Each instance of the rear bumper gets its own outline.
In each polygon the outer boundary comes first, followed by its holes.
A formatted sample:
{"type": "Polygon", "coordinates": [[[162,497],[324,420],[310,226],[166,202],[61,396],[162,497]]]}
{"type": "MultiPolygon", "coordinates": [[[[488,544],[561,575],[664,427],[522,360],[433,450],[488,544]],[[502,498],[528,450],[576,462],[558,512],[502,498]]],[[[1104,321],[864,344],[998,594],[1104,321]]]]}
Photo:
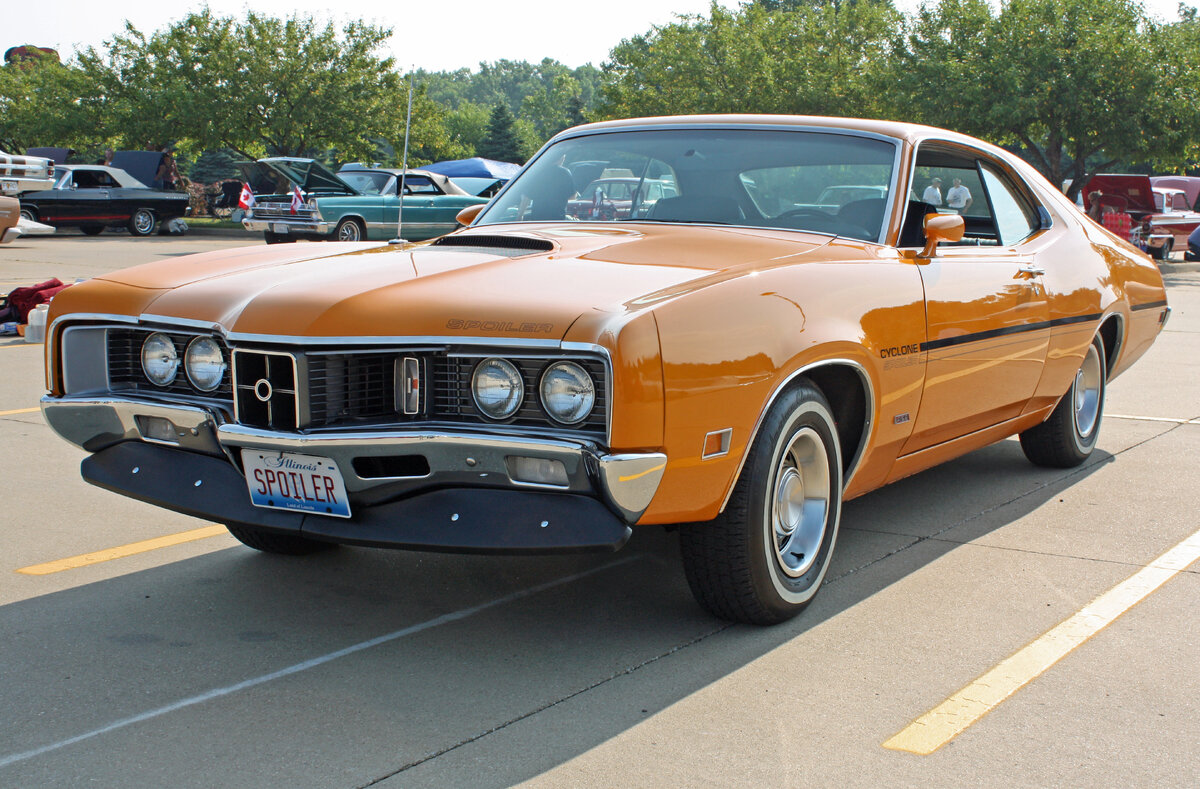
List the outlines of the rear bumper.
{"type": "Polygon", "coordinates": [[[637,521],[656,493],[667,463],[661,452],[610,454],[590,442],[439,429],[402,430],[384,429],[308,433],[259,430],[227,422],[223,411],[202,406],[160,403],[120,397],[43,397],[42,410],[49,425],[65,439],[97,455],[84,462],[84,477],[96,484],[160,506],[204,518],[320,533],[323,539],[400,547],[441,547],[448,550],[564,550],[572,538],[577,551],[615,546],[610,519],[624,527],[637,521]],[[240,467],[242,450],[299,453],[333,459],[342,475],[353,511],[349,520],[265,509],[252,505],[240,467]],[[462,538],[461,517],[453,522],[457,531],[444,531],[443,515],[486,512],[497,532],[462,538]],[[529,462],[559,464],[563,474],[553,484],[522,479],[522,464],[529,462]],[[591,524],[585,534],[563,527],[548,535],[541,522],[591,524]],[[440,528],[417,539],[406,526],[390,538],[388,529],[399,529],[399,513],[411,528],[440,528]],[[388,465],[397,460],[419,459],[414,465],[388,465]],[[532,518],[538,528],[528,536],[525,531],[532,518]],[[372,524],[366,532],[346,524],[372,524]]]}

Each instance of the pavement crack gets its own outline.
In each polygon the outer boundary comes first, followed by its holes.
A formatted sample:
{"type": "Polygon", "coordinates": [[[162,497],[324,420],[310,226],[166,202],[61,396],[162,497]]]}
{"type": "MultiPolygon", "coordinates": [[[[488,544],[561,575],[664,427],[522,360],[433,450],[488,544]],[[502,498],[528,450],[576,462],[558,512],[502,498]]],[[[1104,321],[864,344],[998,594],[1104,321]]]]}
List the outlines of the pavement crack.
{"type": "Polygon", "coordinates": [[[406,763],[394,770],[357,787],[357,789],[367,789],[420,765],[464,747],[502,730],[621,678],[628,676],[659,661],[721,633],[735,626],[731,621],[702,634],[632,666],[626,667],[590,684],[507,720],[486,730],[406,763]]]}

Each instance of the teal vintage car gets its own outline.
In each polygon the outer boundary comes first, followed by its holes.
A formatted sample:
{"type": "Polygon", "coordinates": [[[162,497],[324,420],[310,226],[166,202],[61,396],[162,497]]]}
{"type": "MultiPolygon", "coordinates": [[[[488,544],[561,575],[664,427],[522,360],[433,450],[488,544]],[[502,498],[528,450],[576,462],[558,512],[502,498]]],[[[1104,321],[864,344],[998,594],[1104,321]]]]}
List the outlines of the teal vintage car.
{"type": "Polygon", "coordinates": [[[457,229],[456,216],[465,207],[487,203],[487,199],[469,194],[445,176],[416,169],[409,170],[369,168],[345,169],[336,174],[310,158],[272,157],[241,165],[242,173],[255,195],[254,205],[246,211],[241,224],[247,231],[262,232],[268,244],[294,241],[299,239],[348,241],[389,240],[401,236],[410,241],[427,240],[457,229]],[[400,190],[403,181],[403,228],[399,230],[400,190]],[[297,206],[293,199],[295,187],[300,189],[302,199],[297,206]]]}

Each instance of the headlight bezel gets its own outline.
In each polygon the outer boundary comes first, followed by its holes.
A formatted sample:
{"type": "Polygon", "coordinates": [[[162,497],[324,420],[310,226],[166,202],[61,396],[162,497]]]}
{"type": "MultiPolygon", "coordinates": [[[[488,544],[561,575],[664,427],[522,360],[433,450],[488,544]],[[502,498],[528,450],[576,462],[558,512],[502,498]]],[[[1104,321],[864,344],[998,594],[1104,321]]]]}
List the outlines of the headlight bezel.
{"type": "Polygon", "coordinates": [[[229,363],[225,356],[224,350],[219,342],[213,337],[206,335],[198,335],[189,341],[185,350],[183,358],[183,366],[188,380],[193,387],[202,393],[211,393],[216,391],[221,387],[229,368],[229,363]],[[193,352],[202,343],[210,344],[220,362],[220,369],[215,381],[210,385],[206,385],[201,382],[198,374],[193,371],[193,352]]]}
{"type": "Polygon", "coordinates": [[[166,332],[157,331],[149,333],[143,341],[139,356],[142,370],[147,380],[154,385],[161,388],[167,388],[177,380],[179,370],[182,365],[182,358],[174,341],[166,332]],[[159,376],[152,374],[148,363],[147,354],[156,352],[150,349],[151,342],[160,339],[166,343],[165,352],[169,348],[167,365],[170,369],[167,374],[159,376]]]}
{"type": "Polygon", "coordinates": [[[477,409],[485,418],[498,422],[510,420],[518,414],[525,400],[526,380],[518,365],[504,357],[490,356],[479,361],[472,370],[470,386],[472,399],[477,409]],[[480,385],[480,376],[487,365],[493,365],[505,374],[509,381],[518,384],[509,389],[516,392],[515,402],[510,401],[506,409],[495,412],[481,402],[480,385]]]}
{"type": "Polygon", "coordinates": [[[586,421],[594,411],[597,400],[597,384],[585,367],[577,361],[569,359],[560,359],[549,364],[544,368],[539,378],[537,391],[542,409],[553,422],[568,427],[574,427],[586,421]],[[587,407],[578,412],[573,418],[569,418],[550,405],[552,395],[548,395],[546,389],[549,376],[557,370],[569,370],[577,381],[587,382],[587,407]]]}

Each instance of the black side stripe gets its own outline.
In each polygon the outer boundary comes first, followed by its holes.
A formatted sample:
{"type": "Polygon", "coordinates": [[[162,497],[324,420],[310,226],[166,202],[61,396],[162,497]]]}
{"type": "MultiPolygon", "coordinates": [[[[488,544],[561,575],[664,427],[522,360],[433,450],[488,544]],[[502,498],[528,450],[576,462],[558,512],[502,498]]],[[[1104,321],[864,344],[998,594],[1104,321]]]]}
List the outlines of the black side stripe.
{"type": "Polygon", "coordinates": [[[1137,305],[1133,305],[1130,307],[1131,311],[1135,311],[1159,308],[1166,307],[1168,303],[1165,299],[1160,301],[1150,302],[1137,305]]]}
{"type": "Polygon", "coordinates": [[[1004,327],[997,329],[937,340],[927,341],[920,344],[920,351],[931,351],[963,344],[991,339],[998,337],[1047,329],[1062,326],[1093,321],[1101,319],[1102,313],[1059,318],[1047,321],[1004,327]]]}

